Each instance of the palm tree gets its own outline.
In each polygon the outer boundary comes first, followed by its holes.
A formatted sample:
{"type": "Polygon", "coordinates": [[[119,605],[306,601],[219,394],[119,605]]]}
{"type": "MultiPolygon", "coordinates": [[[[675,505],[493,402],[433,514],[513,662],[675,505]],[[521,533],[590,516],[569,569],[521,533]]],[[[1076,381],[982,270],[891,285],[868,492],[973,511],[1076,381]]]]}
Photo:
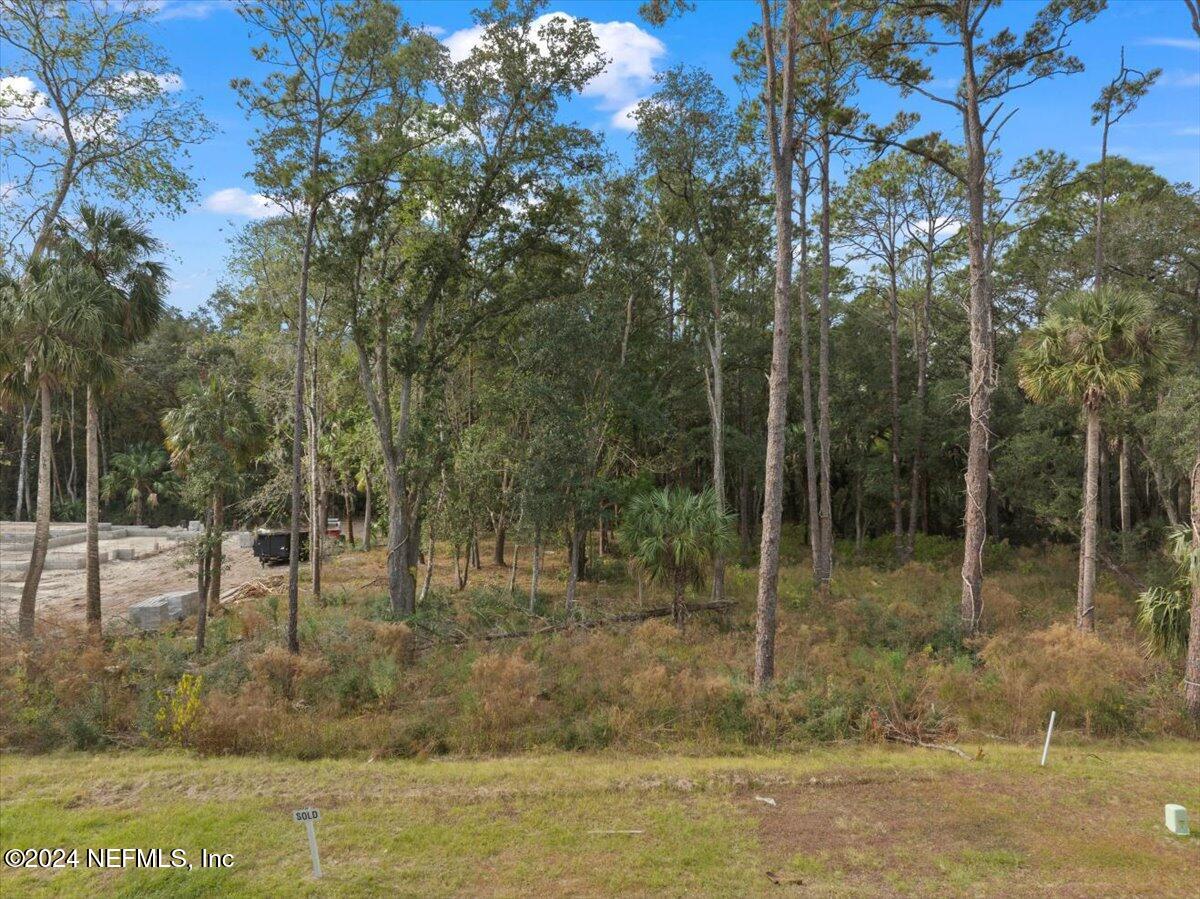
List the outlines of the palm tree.
{"type": "Polygon", "coordinates": [[[40,405],[40,439],[36,518],[33,546],[19,606],[19,633],[22,640],[33,639],[36,598],[50,540],[52,433],[51,420],[53,391],[78,380],[89,366],[93,347],[104,328],[103,297],[92,280],[82,276],[69,257],[50,255],[30,262],[21,279],[0,276],[0,333],[6,338],[0,342],[0,381],[6,382],[5,393],[13,393],[20,389],[36,391],[40,405]]]}
{"type": "Polygon", "coordinates": [[[688,585],[701,587],[707,569],[718,555],[732,551],[735,544],[732,515],[723,511],[716,495],[711,489],[696,494],[682,488],[666,488],[639,495],[632,500],[623,517],[621,537],[635,567],[652,579],[669,584],[673,592],[673,618],[677,626],[682,627],[686,611],[685,590],[688,585]]]}
{"type": "MultiPolygon", "coordinates": [[[[103,327],[94,343],[87,381],[86,446],[86,612],[89,629],[98,634],[101,626],[101,605],[99,575],[99,466],[98,449],[99,427],[96,392],[114,381],[122,353],[153,331],[164,311],[164,295],[168,280],[164,266],[148,258],[162,248],[147,230],[119,212],[85,205],[80,209],[78,226],[62,234],[59,251],[89,274],[102,301],[103,327]]],[[[140,509],[136,521],[142,523],[140,509]]]]}
{"type": "Polygon", "coordinates": [[[128,509],[134,516],[135,524],[142,525],[146,507],[155,508],[162,497],[173,489],[171,481],[166,476],[170,461],[168,456],[161,446],[144,443],[135,445],[123,452],[116,453],[109,459],[109,471],[104,478],[103,493],[106,500],[123,493],[129,502],[128,509]]]}
{"type": "Polygon", "coordinates": [[[1020,384],[1032,401],[1042,403],[1063,399],[1082,406],[1086,427],[1086,449],[1077,604],[1077,626],[1083,631],[1094,631],[1094,591],[1095,587],[1101,407],[1126,399],[1165,366],[1175,346],[1175,335],[1170,322],[1155,318],[1153,303],[1143,295],[1106,286],[1095,290],[1069,293],[1050,305],[1043,323],[1027,335],[1017,357],[1020,384]]]}
{"type": "Polygon", "coordinates": [[[181,405],[165,414],[162,422],[166,435],[165,442],[171,453],[171,464],[184,479],[184,492],[197,505],[208,505],[212,516],[205,537],[206,552],[202,555],[199,579],[200,591],[197,630],[197,652],[203,652],[208,605],[218,601],[221,586],[222,546],[225,496],[240,479],[242,472],[259,451],[263,430],[257,411],[244,391],[230,378],[219,372],[213,372],[204,381],[185,385],[181,393],[181,405]]]}

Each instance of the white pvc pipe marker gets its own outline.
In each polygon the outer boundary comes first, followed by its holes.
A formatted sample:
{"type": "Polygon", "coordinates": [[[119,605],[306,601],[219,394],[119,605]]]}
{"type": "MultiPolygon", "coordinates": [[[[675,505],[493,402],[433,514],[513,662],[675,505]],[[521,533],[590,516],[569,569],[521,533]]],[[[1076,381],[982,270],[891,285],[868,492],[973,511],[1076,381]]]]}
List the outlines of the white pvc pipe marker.
{"type": "Polygon", "coordinates": [[[1041,759],[1041,766],[1045,766],[1047,761],[1048,751],[1050,746],[1051,738],[1055,722],[1056,712],[1052,710],[1051,714],[1043,751],[1041,759]]]}

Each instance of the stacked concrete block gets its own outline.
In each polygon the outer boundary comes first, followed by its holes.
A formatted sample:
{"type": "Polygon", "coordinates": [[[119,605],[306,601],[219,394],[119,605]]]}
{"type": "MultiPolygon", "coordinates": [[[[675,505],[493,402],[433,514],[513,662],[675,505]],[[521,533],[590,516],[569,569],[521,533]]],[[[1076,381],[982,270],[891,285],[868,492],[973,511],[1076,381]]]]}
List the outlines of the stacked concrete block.
{"type": "Polygon", "coordinates": [[[159,595],[132,605],[129,610],[130,618],[134,625],[143,630],[157,630],[173,621],[179,621],[197,612],[199,605],[199,595],[197,590],[184,590],[159,595]]]}

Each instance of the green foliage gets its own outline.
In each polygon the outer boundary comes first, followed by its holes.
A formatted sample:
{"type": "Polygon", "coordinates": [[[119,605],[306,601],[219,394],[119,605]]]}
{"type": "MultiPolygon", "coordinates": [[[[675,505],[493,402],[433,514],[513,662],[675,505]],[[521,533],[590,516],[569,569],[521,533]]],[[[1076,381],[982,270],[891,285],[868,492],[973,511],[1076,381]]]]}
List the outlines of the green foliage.
{"type": "Polygon", "coordinates": [[[716,495],[710,490],[695,493],[679,488],[665,488],[635,497],[624,512],[621,525],[621,541],[634,565],[651,579],[674,585],[683,581],[698,586],[703,583],[707,566],[716,555],[732,551],[735,544],[732,530],[733,520],[731,514],[721,511],[716,495]]]}
{"type": "Polygon", "coordinates": [[[1110,287],[1072,292],[1052,303],[1042,324],[1025,338],[1017,359],[1021,386],[1035,402],[1044,403],[1058,398],[1095,408],[1106,402],[1119,402],[1134,394],[1144,383],[1163,371],[1173,357],[1177,336],[1173,322],[1155,316],[1154,305],[1142,294],[1110,287]]]}
{"type": "Polygon", "coordinates": [[[1138,595],[1137,622],[1144,632],[1152,649],[1167,655],[1175,655],[1184,652],[1188,645],[1192,595],[1196,584],[1200,583],[1200,547],[1192,541],[1192,529],[1180,526],[1167,533],[1167,553],[1176,567],[1175,577],[1168,586],[1152,586],[1138,595]]]}
{"type": "Polygon", "coordinates": [[[178,488],[169,470],[170,458],[161,446],[143,443],[134,445],[125,451],[113,454],[109,461],[109,469],[101,483],[102,497],[113,498],[122,495],[128,502],[128,511],[134,515],[135,523],[140,524],[147,509],[156,509],[162,500],[169,499],[178,488]]]}

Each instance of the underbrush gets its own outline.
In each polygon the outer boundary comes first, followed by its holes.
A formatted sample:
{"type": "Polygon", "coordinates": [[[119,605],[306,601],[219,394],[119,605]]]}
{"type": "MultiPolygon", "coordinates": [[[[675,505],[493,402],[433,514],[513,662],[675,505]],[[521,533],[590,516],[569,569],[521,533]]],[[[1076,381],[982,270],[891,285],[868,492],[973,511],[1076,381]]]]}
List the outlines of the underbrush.
{"type": "Polygon", "coordinates": [[[952,559],[934,538],[905,567],[839,565],[829,597],[815,595],[808,568],[794,564],[781,571],[776,683],[762,694],[752,690],[754,570],[730,567],[726,592],[737,604],[729,622],[694,617],[682,632],[662,619],[588,627],[599,615],[637,612],[632,586],[609,571],[587,603],[581,626],[565,628],[559,600],[547,593],[529,613],[526,600],[490,583],[458,593],[435,590],[416,617],[392,622],[384,596],[347,587],[329,591],[332,603],[302,606],[302,654],[284,650],[279,598],[271,596],[226,609],[210,621],[207,652],[196,658],[187,624],[174,633],[115,637],[96,647],[81,633],[60,633],[27,656],[8,641],[0,668],[0,746],[25,750],[175,744],[206,754],[267,753],[300,758],[494,753],[540,749],[654,751],[670,748],[729,752],[751,747],[785,748],[822,741],[950,742],[957,738],[1029,740],[1042,732],[1052,709],[1064,730],[1097,737],[1198,736],[1183,712],[1177,663],[1149,655],[1132,626],[1132,602],[1109,582],[1098,593],[1100,633],[1082,636],[1071,627],[1074,557],[1068,550],[1000,550],[985,589],[984,636],[964,647],[956,633],[959,587],[952,559]]]}

